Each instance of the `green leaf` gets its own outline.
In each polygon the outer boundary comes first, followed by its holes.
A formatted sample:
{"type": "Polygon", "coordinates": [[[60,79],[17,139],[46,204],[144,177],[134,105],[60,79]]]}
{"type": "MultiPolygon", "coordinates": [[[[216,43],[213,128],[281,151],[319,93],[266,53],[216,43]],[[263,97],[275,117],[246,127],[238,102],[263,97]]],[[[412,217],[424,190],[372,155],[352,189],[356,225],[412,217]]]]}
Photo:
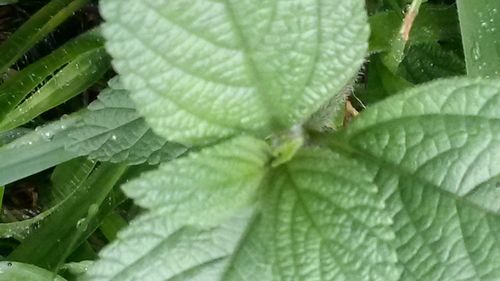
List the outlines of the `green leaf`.
{"type": "Polygon", "coordinates": [[[157,170],[143,174],[144,175],[122,187],[128,197],[135,199],[135,203],[142,207],[150,209],[163,208],[163,213],[172,212],[169,216],[175,221],[175,217],[181,217],[184,221],[198,220],[201,212],[212,221],[217,221],[219,215],[227,216],[226,214],[229,210],[238,209],[250,205],[255,201],[257,191],[266,173],[270,154],[269,149],[266,143],[249,137],[239,137],[197,153],[193,153],[186,157],[161,165],[157,170]]]}
{"type": "Polygon", "coordinates": [[[500,78],[500,2],[496,0],[478,0],[474,1],[464,0],[457,0],[457,4],[459,15],[466,64],[468,75],[472,76],[491,77],[500,78]]]}
{"type": "MultiPolygon", "coordinates": [[[[221,211],[226,215],[234,213],[234,204],[242,205],[248,196],[235,196],[233,189],[244,192],[250,182],[241,178],[233,182],[235,172],[242,170],[233,163],[224,164],[228,156],[216,155],[210,150],[211,161],[216,161],[210,167],[220,170],[227,165],[233,166],[230,177],[226,175],[224,183],[214,190],[201,168],[193,167],[203,176],[170,176],[175,182],[162,184],[167,190],[152,192],[153,188],[158,189],[160,175],[169,175],[163,170],[150,173],[134,183],[127,184],[124,190],[142,206],[152,208],[149,213],[132,223],[130,227],[120,234],[118,241],[101,253],[101,259],[89,270],[88,280],[96,281],[127,280],[201,280],[207,281],[234,280],[304,280],[397,280],[400,271],[394,266],[396,255],[389,242],[395,237],[390,229],[391,218],[383,211],[384,205],[368,175],[352,179],[342,176],[358,166],[338,155],[323,149],[312,149],[301,153],[291,162],[275,171],[264,184],[258,210],[251,216],[232,227],[229,235],[226,223],[212,228],[214,217],[220,217],[221,211]],[[207,188],[199,189],[199,184],[204,184],[207,188]],[[224,206],[230,210],[220,210],[224,206]],[[119,253],[130,253],[124,256],[119,253]],[[232,183],[231,188],[225,186],[232,183]],[[189,192],[191,196],[183,196],[189,192]]],[[[227,143],[217,147],[229,155],[235,155],[227,143]]],[[[193,165],[205,162],[197,156],[195,161],[188,161],[193,165]]],[[[166,165],[173,165],[184,160],[178,160],[166,165]]],[[[182,167],[177,166],[177,171],[183,171],[182,167]]]]}
{"type": "Polygon", "coordinates": [[[80,156],[89,156],[93,159],[102,161],[119,162],[124,161],[130,164],[137,164],[146,161],[150,163],[156,163],[162,160],[169,160],[180,155],[185,151],[185,147],[178,144],[167,142],[162,138],[154,134],[144,122],[135,112],[132,105],[125,92],[119,88],[119,85],[114,85],[112,90],[105,90],[102,97],[90,106],[88,111],[79,112],[39,128],[0,148],[0,185],[4,185],[80,156]],[[112,139],[114,134],[116,142],[112,139]],[[107,139],[112,141],[106,143],[107,139]]]}
{"type": "Polygon", "coordinates": [[[77,158],[70,161],[61,164],[56,167],[51,175],[50,179],[52,184],[50,191],[49,200],[53,203],[57,204],[61,202],[67,198],[81,183],[84,180],[88,177],[96,165],[96,162],[83,158],[77,158]]]}
{"type": "Polygon", "coordinates": [[[28,281],[66,281],[61,277],[54,274],[54,273],[38,267],[28,264],[13,262],[8,262],[4,261],[0,263],[0,281],[28,281]]]}
{"type": "Polygon", "coordinates": [[[372,182],[375,173],[362,169],[356,162],[325,149],[304,149],[290,162],[284,167],[274,172],[271,176],[272,180],[267,188],[271,193],[265,196],[266,203],[263,214],[264,219],[269,220],[273,263],[277,276],[274,280],[298,280],[302,281],[315,280],[398,280],[400,270],[396,268],[396,253],[390,244],[395,234],[390,230],[391,220],[389,214],[384,211],[383,199],[377,194],[377,188],[372,182]]]}
{"type": "Polygon", "coordinates": [[[103,219],[102,223],[99,227],[100,230],[104,236],[108,241],[111,241],[115,240],[119,231],[127,226],[128,226],[128,222],[119,214],[115,212],[111,213],[103,219]]]}
{"type": "Polygon", "coordinates": [[[286,129],[299,122],[304,121],[324,103],[340,92],[358,70],[367,49],[368,27],[363,0],[333,0],[329,1],[299,0],[283,2],[276,0],[242,1],[238,0],[210,1],[163,0],[159,1],[107,0],[101,2],[101,10],[106,22],[103,27],[103,33],[107,41],[107,48],[114,58],[114,65],[141,113],[156,132],[167,139],[184,143],[208,143],[243,132],[263,137],[278,129],[286,129]]]}
{"type": "Polygon", "coordinates": [[[237,210],[243,210],[253,205],[257,197],[257,190],[262,184],[269,158],[269,150],[266,144],[249,137],[239,137],[216,146],[160,166],[159,170],[146,173],[138,179],[126,184],[123,188],[127,195],[135,199],[137,204],[152,211],[133,222],[125,231],[119,233],[117,242],[101,253],[101,259],[90,271],[89,280],[135,280],[149,270],[148,280],[162,280],[184,272],[186,267],[192,266],[197,267],[199,261],[213,258],[216,265],[221,256],[228,255],[239,239],[247,224],[249,215],[244,215],[237,219],[231,219],[233,227],[219,226],[220,222],[234,216],[237,210]],[[171,267],[156,268],[154,264],[161,263],[166,259],[171,260],[171,267]],[[187,259],[192,254],[200,257],[185,264],[181,263],[177,265],[177,261],[187,259]],[[123,260],[116,260],[116,252],[126,251],[134,254],[122,256],[123,260]],[[184,245],[201,245],[192,247],[193,254],[184,250],[184,245]]]}
{"type": "MultiPolygon", "coordinates": [[[[421,7],[418,16],[415,20],[410,35],[410,40],[412,44],[418,44],[455,41],[460,40],[460,33],[456,10],[456,7],[449,5],[439,5],[424,3],[421,7]]],[[[402,17],[400,8],[395,11],[391,11],[381,12],[371,16],[369,20],[371,29],[370,42],[370,52],[375,53],[387,51],[391,48],[392,41],[400,30],[402,17]]]]}
{"type": "MultiPolygon", "coordinates": [[[[160,281],[168,280],[168,281],[197,280],[209,281],[224,280],[219,278],[227,267],[234,263],[232,259],[233,252],[238,250],[240,238],[251,223],[248,214],[227,220],[216,226],[202,228],[190,225],[180,227],[176,220],[166,220],[164,214],[161,210],[155,210],[135,220],[129,228],[119,234],[119,243],[115,243],[100,252],[101,259],[90,267],[84,280],[101,281],[132,281],[137,280],[160,281]]],[[[224,279],[228,280],[256,280],[254,279],[224,279]]],[[[255,272],[254,276],[261,273],[255,272]]]]}
{"type": "Polygon", "coordinates": [[[368,109],[352,124],[344,135],[336,138],[331,145],[332,149],[366,163],[367,169],[376,173],[375,181],[386,200],[387,209],[394,217],[393,229],[396,233],[399,262],[404,266],[401,281],[411,280],[442,281],[471,280],[492,281],[500,278],[500,188],[500,82],[468,79],[450,79],[436,82],[412,89],[402,94],[386,100],[368,109]]]}
{"type": "Polygon", "coordinates": [[[396,75],[387,68],[381,60],[379,54],[375,54],[370,57],[370,64],[367,65],[367,78],[366,85],[357,88],[356,96],[365,104],[369,105],[382,100],[412,86],[412,84],[401,77],[396,75]]]}
{"type": "Polygon", "coordinates": [[[451,51],[446,50],[437,44],[423,44],[411,47],[401,65],[399,71],[407,79],[411,82],[417,84],[430,81],[435,79],[461,75],[465,74],[465,65],[463,59],[451,51]]]}
{"type": "Polygon", "coordinates": [[[90,104],[87,111],[83,114],[81,123],[68,134],[74,141],[65,148],[79,155],[86,155],[92,159],[100,161],[121,162],[126,162],[130,164],[139,164],[145,162],[155,164],[175,158],[186,151],[185,147],[175,143],[169,142],[153,133],[142,118],[137,114],[135,107],[127,92],[116,81],[111,83],[110,88],[102,91],[97,100],[90,104]]]}

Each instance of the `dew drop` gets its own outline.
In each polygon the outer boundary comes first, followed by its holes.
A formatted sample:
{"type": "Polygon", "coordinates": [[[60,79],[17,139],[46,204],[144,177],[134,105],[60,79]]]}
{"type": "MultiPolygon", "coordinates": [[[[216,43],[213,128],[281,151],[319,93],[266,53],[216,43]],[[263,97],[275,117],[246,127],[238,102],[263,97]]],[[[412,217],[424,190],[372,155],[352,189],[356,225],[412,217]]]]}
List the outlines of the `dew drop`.
{"type": "Polygon", "coordinates": [[[87,220],[86,218],[81,218],[83,219],[78,220],[76,226],[77,230],[80,232],[85,232],[86,230],[88,225],[87,220]]]}
{"type": "Polygon", "coordinates": [[[472,56],[475,61],[477,61],[481,59],[481,56],[479,42],[475,41],[474,46],[471,51],[472,52],[472,56]]]}

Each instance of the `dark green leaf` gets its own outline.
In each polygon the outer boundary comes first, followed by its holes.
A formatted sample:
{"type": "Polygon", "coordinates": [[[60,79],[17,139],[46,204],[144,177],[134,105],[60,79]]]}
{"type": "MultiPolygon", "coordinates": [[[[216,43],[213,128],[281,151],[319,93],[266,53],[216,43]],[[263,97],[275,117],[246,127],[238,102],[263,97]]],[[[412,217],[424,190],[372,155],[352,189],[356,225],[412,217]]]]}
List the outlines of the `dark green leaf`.
{"type": "Polygon", "coordinates": [[[137,114],[135,107],[127,92],[116,82],[111,83],[110,88],[103,91],[93,103],[89,106],[77,128],[68,134],[74,141],[66,147],[70,151],[78,154],[87,156],[98,161],[125,162],[132,164],[147,162],[151,164],[156,164],[162,161],[170,160],[185,152],[186,148],[181,145],[167,141],[153,133],[142,118],[137,114]]]}

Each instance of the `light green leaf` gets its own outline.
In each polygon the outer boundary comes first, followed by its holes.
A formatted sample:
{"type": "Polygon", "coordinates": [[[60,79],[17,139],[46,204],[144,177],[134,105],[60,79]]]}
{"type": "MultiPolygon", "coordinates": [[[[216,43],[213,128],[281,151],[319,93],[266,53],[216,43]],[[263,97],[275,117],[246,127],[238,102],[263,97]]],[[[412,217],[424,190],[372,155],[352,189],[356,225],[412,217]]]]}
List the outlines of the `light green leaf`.
{"type": "Polygon", "coordinates": [[[163,208],[172,212],[172,216],[181,217],[186,220],[199,219],[199,214],[203,213],[206,217],[217,221],[217,216],[222,213],[225,217],[228,210],[240,208],[253,203],[256,198],[256,193],[266,173],[269,157],[269,149],[266,143],[249,137],[239,137],[214,147],[162,165],[158,170],[146,173],[138,179],[123,186],[126,195],[134,199],[139,206],[150,209],[163,208]]]}
{"type": "MultiPolygon", "coordinates": [[[[158,176],[168,174],[163,171],[143,176],[140,187],[137,183],[127,184],[124,190],[142,206],[152,206],[152,211],[135,222],[126,230],[120,234],[118,241],[101,253],[101,260],[91,269],[87,279],[92,281],[137,280],[157,281],[164,280],[174,281],[199,280],[209,281],[296,280],[397,280],[400,271],[395,266],[396,254],[389,242],[395,237],[390,228],[391,219],[383,210],[383,200],[377,194],[376,186],[371,183],[374,173],[351,179],[343,176],[360,166],[352,161],[322,148],[301,153],[293,161],[273,172],[262,187],[261,200],[255,214],[232,230],[230,235],[219,237],[226,226],[208,227],[221,212],[220,207],[227,206],[226,214],[230,214],[235,205],[245,201],[221,184],[217,190],[206,183],[211,182],[200,178],[194,180],[181,176],[170,184],[164,183],[165,191],[153,192],[149,186],[159,185],[158,176]],[[191,193],[190,197],[184,196],[190,188],[204,183],[208,187],[191,193]],[[195,227],[205,225],[204,231],[195,227]],[[139,190],[139,195],[129,193],[139,190]],[[231,198],[232,202],[222,202],[231,198]]],[[[244,190],[242,184],[249,184],[248,180],[240,179],[231,184],[238,190],[244,190]]],[[[211,153],[212,161],[229,161],[224,157],[211,153]]],[[[226,145],[219,146],[230,155],[235,153],[226,145]]],[[[240,171],[241,167],[233,167],[230,174],[240,171]]],[[[224,162],[211,164],[215,168],[221,166],[224,162]]],[[[233,182],[233,176],[227,177],[225,182],[233,182]]],[[[204,159],[190,163],[204,163],[204,159]]],[[[192,167],[199,171],[203,169],[192,167]]]]}
{"type": "Polygon", "coordinates": [[[114,80],[109,87],[99,95],[97,100],[90,104],[87,111],[83,115],[80,124],[68,134],[74,141],[65,147],[70,151],[82,155],[86,155],[98,161],[125,162],[132,164],[139,164],[145,162],[156,164],[162,161],[170,160],[185,152],[186,148],[181,145],[167,141],[153,133],[142,118],[136,112],[135,107],[127,92],[122,89],[118,82],[114,80]]]}
{"type": "Polygon", "coordinates": [[[13,262],[8,262],[4,261],[0,263],[0,281],[28,281],[63,281],[67,280],[60,277],[54,274],[54,273],[38,267],[28,264],[13,262]]]}
{"type": "Polygon", "coordinates": [[[372,183],[374,173],[365,169],[354,161],[325,149],[304,149],[288,165],[272,173],[272,180],[268,187],[270,194],[266,196],[266,202],[263,217],[270,221],[268,225],[272,228],[271,241],[273,262],[277,276],[276,280],[294,280],[301,281],[320,280],[324,281],[351,280],[361,281],[390,280],[398,280],[399,270],[396,266],[396,253],[391,244],[395,234],[390,230],[391,220],[389,214],[384,211],[383,199],[378,195],[376,186],[372,183]]]}
{"type": "MultiPolygon", "coordinates": [[[[181,276],[194,276],[198,270],[215,272],[223,269],[223,260],[230,256],[248,225],[252,225],[254,220],[249,211],[243,211],[244,215],[219,225],[223,221],[235,216],[236,211],[246,209],[254,204],[257,197],[257,190],[261,186],[269,160],[269,150],[266,143],[247,137],[240,137],[162,165],[157,171],[149,172],[139,178],[124,185],[123,189],[128,196],[135,199],[137,204],[152,210],[134,222],[124,231],[119,233],[117,241],[101,253],[101,258],[89,272],[88,280],[172,280],[183,280],[181,276]],[[214,268],[204,268],[213,262],[214,268]],[[176,276],[182,279],[172,279],[176,276]]],[[[210,276],[202,275],[204,280],[209,280],[210,276]]]]}
{"type": "MultiPolygon", "coordinates": [[[[250,222],[248,216],[239,217],[228,220],[217,226],[202,228],[194,226],[181,226],[174,220],[167,219],[161,210],[155,210],[132,222],[131,226],[119,234],[119,243],[115,243],[101,252],[101,259],[90,268],[83,280],[102,281],[133,281],[137,280],[158,281],[175,281],[188,280],[209,281],[224,280],[219,278],[232,260],[232,253],[238,249],[239,241],[250,222]]],[[[254,279],[225,279],[229,280],[256,280],[254,279]]]]}
{"type": "Polygon", "coordinates": [[[141,113],[156,132],[169,140],[185,143],[208,143],[243,132],[261,136],[268,135],[276,129],[286,129],[306,119],[324,103],[340,92],[355,74],[362,62],[367,49],[368,27],[363,0],[331,0],[327,1],[311,0],[280,1],[276,0],[236,0],[214,1],[165,0],[157,1],[106,0],[101,2],[101,10],[106,22],[103,27],[103,33],[107,41],[107,48],[114,58],[113,63],[141,113]]]}
{"type": "MultiPolygon", "coordinates": [[[[248,195],[242,196],[237,194],[255,192],[256,183],[250,186],[257,177],[235,177],[241,171],[250,171],[249,167],[236,166],[237,160],[242,161],[241,148],[227,144],[218,146],[218,155],[209,150],[212,162],[210,174],[197,167],[189,167],[202,175],[195,180],[184,174],[182,166],[176,163],[202,164],[206,168],[208,159],[200,157],[172,162],[159,171],[153,172],[125,186],[125,191],[142,206],[151,208],[151,212],[132,223],[130,227],[120,234],[118,241],[101,253],[101,260],[89,271],[88,280],[94,281],[137,280],[158,281],[162,280],[177,281],[198,280],[211,281],[292,280],[370,280],[397,280],[400,271],[395,267],[396,254],[389,242],[395,237],[390,228],[391,219],[384,211],[383,201],[377,194],[376,186],[370,183],[375,174],[367,174],[351,179],[343,175],[361,167],[356,163],[324,149],[304,151],[286,167],[280,166],[263,185],[263,198],[253,216],[243,221],[238,217],[236,227],[228,229],[226,223],[214,228],[214,217],[234,213],[234,206],[248,200],[248,195]],[[181,176],[173,177],[165,167],[172,167],[181,172],[181,176]],[[228,172],[218,173],[212,169],[219,170],[227,165],[234,167],[228,172]],[[217,186],[210,177],[224,179],[217,186]],[[162,176],[173,178],[170,182],[160,180],[162,176]]],[[[243,155],[255,157],[247,148],[243,155]]],[[[244,144],[241,139],[234,142],[244,144]]]]}
{"type": "Polygon", "coordinates": [[[377,173],[375,180],[385,198],[388,209],[394,217],[393,229],[396,233],[399,260],[404,269],[401,280],[449,281],[464,280],[494,281],[500,279],[500,188],[500,81],[452,79],[436,82],[412,89],[401,95],[388,99],[365,111],[357,121],[352,124],[344,136],[333,140],[332,149],[346,153],[365,162],[369,169],[377,173]]]}

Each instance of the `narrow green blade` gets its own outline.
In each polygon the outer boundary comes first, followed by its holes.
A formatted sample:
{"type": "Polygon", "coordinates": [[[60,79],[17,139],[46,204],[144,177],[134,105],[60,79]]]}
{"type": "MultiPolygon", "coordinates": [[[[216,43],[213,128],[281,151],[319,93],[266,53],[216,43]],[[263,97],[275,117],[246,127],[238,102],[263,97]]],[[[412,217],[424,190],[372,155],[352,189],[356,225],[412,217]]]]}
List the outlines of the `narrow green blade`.
{"type": "Polygon", "coordinates": [[[32,47],[44,37],[51,32],[82,6],[90,0],[53,0],[36,13],[25,23],[5,42],[0,47],[0,73],[3,72],[32,47]]]}
{"type": "Polygon", "coordinates": [[[496,0],[457,0],[462,36],[465,57],[468,75],[473,76],[479,76],[487,78],[492,77],[500,77],[500,1],[496,0]]]}

